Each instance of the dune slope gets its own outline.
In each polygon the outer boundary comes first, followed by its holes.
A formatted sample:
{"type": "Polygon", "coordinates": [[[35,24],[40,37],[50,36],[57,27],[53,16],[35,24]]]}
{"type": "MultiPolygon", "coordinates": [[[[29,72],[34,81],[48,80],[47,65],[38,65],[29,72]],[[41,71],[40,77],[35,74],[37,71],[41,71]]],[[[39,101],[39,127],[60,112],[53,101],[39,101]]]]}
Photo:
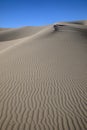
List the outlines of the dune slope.
{"type": "Polygon", "coordinates": [[[0,31],[0,41],[6,41],[18,39],[23,38],[36,33],[42,29],[46,27],[35,27],[29,26],[31,27],[27,27],[12,29],[2,29],[2,31],[0,31]]]}
{"type": "MultiPolygon", "coordinates": [[[[56,32],[53,30],[52,26],[45,27],[37,31],[33,31],[32,36],[27,34],[26,38],[26,31],[24,35],[25,36],[20,39],[14,35],[14,32],[10,35],[9,31],[4,32],[6,37],[1,39],[1,44],[4,44],[4,47],[0,49],[1,53],[0,54],[0,130],[86,130],[87,128],[87,37],[85,37],[85,30],[83,35],[82,30],[76,28],[76,24],[75,27],[68,25],[60,28],[60,31],[56,32]],[[11,39],[7,38],[6,33],[8,32],[11,39]],[[9,47],[11,49],[5,49],[9,47]]],[[[23,35],[19,36],[20,37],[23,35]]]]}

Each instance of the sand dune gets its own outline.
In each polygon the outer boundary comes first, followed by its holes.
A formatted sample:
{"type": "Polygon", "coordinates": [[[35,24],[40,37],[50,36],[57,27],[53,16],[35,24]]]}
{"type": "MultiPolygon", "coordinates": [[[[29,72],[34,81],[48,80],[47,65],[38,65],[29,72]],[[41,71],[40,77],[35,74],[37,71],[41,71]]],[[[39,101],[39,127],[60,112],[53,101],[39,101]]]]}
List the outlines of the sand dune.
{"type": "Polygon", "coordinates": [[[0,32],[0,130],[87,130],[87,44],[86,29],[86,25],[81,25],[73,23],[64,23],[66,26],[60,28],[59,32],[55,32],[52,27],[52,25],[44,27],[27,27],[16,29],[4,30],[0,32]]]}
{"type": "Polygon", "coordinates": [[[0,31],[4,31],[9,30],[12,28],[0,28],[0,31]]]}
{"type": "Polygon", "coordinates": [[[29,36],[30,35],[34,34],[41,30],[42,29],[46,27],[23,27],[23,28],[9,29],[5,30],[7,29],[4,30],[3,28],[3,31],[0,32],[0,41],[6,41],[18,39],[29,36]]]}

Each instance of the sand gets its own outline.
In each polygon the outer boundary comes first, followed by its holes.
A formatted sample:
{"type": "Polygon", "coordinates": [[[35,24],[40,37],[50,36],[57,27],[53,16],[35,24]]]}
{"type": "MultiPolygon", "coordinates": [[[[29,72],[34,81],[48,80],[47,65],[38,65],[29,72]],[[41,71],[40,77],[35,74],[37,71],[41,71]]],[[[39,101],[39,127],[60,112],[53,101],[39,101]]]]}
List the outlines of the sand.
{"type": "Polygon", "coordinates": [[[87,130],[87,27],[85,24],[71,23],[62,23],[67,26],[61,27],[60,30],[55,32],[53,29],[53,25],[46,26],[42,27],[26,27],[15,29],[1,29],[0,32],[0,130],[87,130]]]}

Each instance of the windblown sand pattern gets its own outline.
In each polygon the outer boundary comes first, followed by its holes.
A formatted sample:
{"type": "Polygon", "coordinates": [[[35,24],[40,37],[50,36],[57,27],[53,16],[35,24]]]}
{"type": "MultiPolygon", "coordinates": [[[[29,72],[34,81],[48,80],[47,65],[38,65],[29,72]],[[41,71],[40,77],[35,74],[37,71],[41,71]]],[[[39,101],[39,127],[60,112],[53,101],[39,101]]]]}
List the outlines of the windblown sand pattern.
{"type": "Polygon", "coordinates": [[[67,23],[67,25],[63,27],[57,32],[53,31],[52,26],[42,27],[27,27],[19,29],[5,30],[0,31],[0,130],[87,130],[87,48],[86,25],[71,24],[67,23]]]}

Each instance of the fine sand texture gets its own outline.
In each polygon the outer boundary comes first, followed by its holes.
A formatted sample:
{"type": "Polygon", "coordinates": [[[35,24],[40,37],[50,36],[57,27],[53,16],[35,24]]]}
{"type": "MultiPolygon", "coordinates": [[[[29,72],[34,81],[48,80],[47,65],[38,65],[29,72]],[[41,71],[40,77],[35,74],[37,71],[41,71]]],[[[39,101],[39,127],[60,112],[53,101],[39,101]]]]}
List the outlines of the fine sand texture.
{"type": "Polygon", "coordinates": [[[59,31],[54,31],[53,25],[46,26],[40,27],[27,27],[12,29],[0,29],[0,130],[87,130],[87,26],[83,20],[78,23],[74,22],[66,23],[62,22],[60,23],[66,26],[60,26],[59,31]]]}

